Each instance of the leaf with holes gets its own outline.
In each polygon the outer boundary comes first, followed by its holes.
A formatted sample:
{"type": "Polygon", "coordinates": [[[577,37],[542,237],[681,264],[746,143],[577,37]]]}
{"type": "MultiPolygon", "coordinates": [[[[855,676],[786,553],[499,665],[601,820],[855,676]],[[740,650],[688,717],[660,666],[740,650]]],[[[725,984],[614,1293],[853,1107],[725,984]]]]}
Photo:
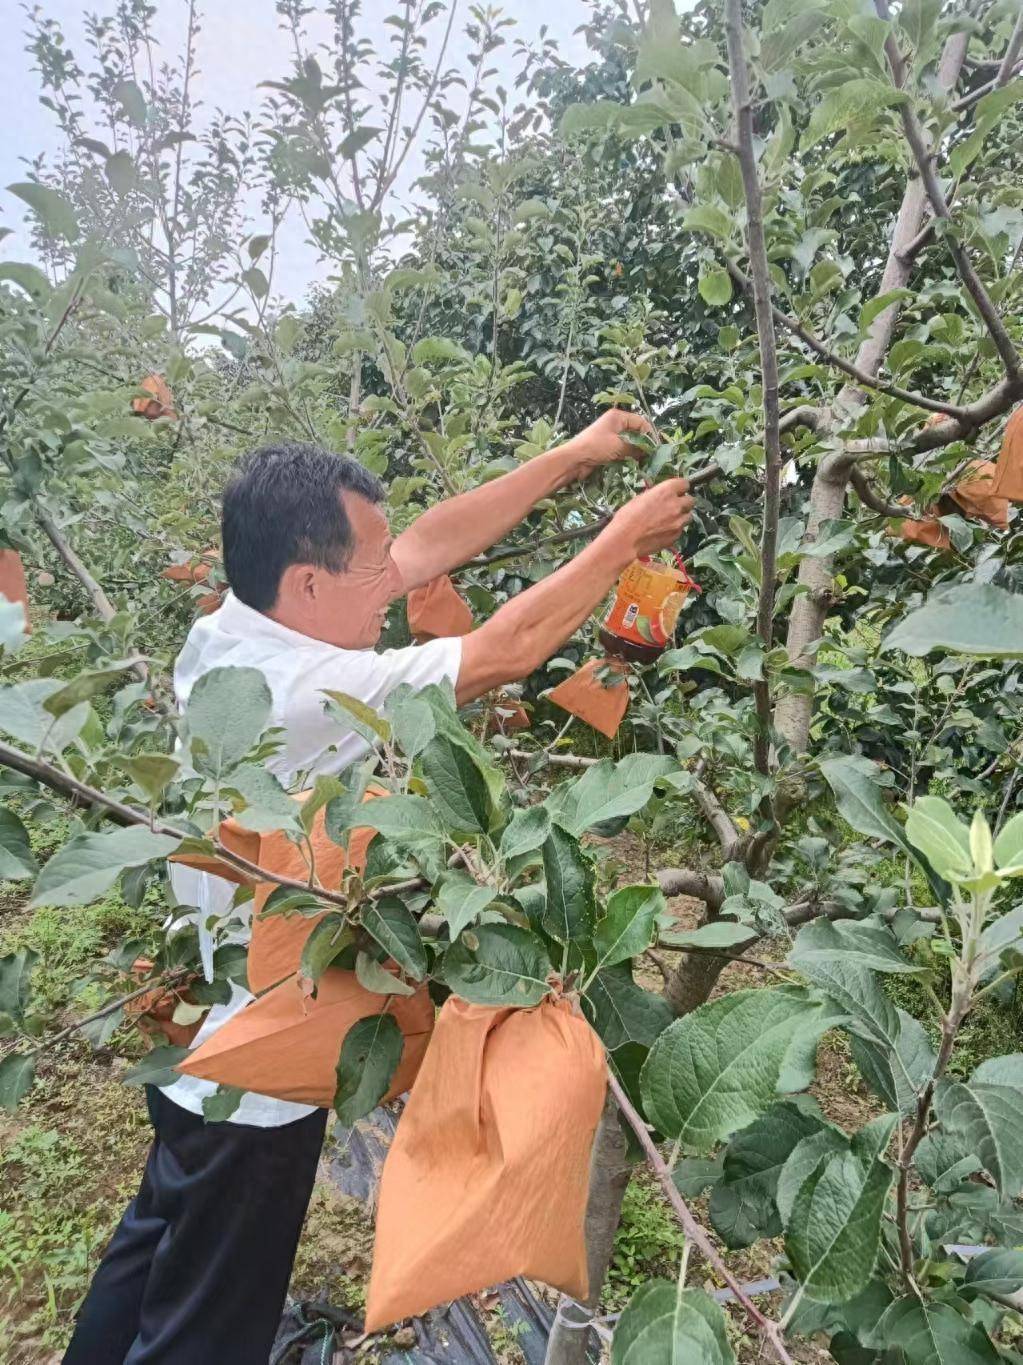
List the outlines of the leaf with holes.
{"type": "Polygon", "coordinates": [[[623,1312],[615,1328],[611,1354],[611,1365],[734,1365],[735,1356],[729,1342],[724,1311],[710,1296],[700,1289],[680,1288],[661,1280],[651,1280],[637,1290],[623,1312]]]}
{"type": "Polygon", "coordinates": [[[462,934],[445,952],[441,965],[442,980],[457,995],[470,1003],[489,1006],[510,1005],[529,1008],[539,1003],[549,991],[547,980],[551,965],[542,941],[529,931],[510,925],[488,924],[462,934]]]}
{"type": "Polygon", "coordinates": [[[583,939],[588,939],[593,931],[595,911],[592,868],[580,848],[577,840],[557,825],[553,825],[542,847],[543,864],[546,884],[546,902],[543,913],[543,926],[559,943],[568,944],[583,939]]]}
{"type": "Polygon", "coordinates": [[[343,1124],[351,1125],[371,1113],[379,1104],[387,1092],[402,1055],[404,1035],[392,1015],[384,1013],[361,1019],[355,1023],[345,1036],[336,1070],[338,1080],[332,1107],[343,1124]]]}

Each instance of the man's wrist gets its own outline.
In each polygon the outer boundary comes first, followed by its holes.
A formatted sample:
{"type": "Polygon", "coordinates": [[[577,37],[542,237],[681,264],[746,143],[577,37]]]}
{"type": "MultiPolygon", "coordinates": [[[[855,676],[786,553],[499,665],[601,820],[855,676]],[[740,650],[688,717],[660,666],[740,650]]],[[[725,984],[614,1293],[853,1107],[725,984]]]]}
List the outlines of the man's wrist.
{"type": "Polygon", "coordinates": [[[631,535],[612,519],[609,523],[599,534],[593,543],[602,553],[608,565],[616,576],[637,559],[637,549],[631,535]]]}

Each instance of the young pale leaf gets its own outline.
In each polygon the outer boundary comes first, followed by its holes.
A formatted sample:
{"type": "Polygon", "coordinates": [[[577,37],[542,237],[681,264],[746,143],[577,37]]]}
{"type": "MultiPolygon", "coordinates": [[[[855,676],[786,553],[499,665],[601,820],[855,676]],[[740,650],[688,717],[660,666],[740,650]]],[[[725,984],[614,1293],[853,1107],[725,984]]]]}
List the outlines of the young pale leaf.
{"type": "Polygon", "coordinates": [[[705,1152],[754,1120],[773,1103],[790,1050],[798,1034],[820,1013],[819,1007],[802,991],[783,989],[739,991],[706,1004],[672,1024],[654,1044],[641,1077],[645,1115],[663,1134],[705,1152]]]}
{"type": "Polygon", "coordinates": [[[356,956],[355,971],[357,981],[368,991],[386,996],[408,996],[414,993],[415,987],[394,974],[367,952],[359,951],[356,956]]]}
{"type": "Polygon", "coordinates": [[[372,1112],[387,1093],[401,1058],[403,1047],[402,1031],[391,1014],[379,1014],[358,1020],[345,1036],[337,1066],[337,1084],[333,1107],[342,1123],[350,1125],[372,1112]]]}
{"type": "Polygon", "coordinates": [[[893,1303],[881,1317],[867,1338],[868,1345],[883,1351],[898,1350],[905,1365],[995,1365],[1001,1359],[982,1327],[970,1322],[947,1303],[921,1302],[918,1298],[906,1296],[893,1303]]]}
{"type": "Polygon", "coordinates": [[[34,1054],[23,1054],[14,1052],[0,1059],[0,1108],[12,1112],[21,1100],[30,1090],[33,1082],[36,1059],[34,1054]]]}
{"type": "Polygon", "coordinates": [[[559,943],[566,944],[590,937],[594,926],[594,897],[592,868],[580,849],[576,838],[554,824],[542,848],[547,900],[543,915],[543,926],[559,943]]]}
{"type": "Polygon", "coordinates": [[[557,786],[544,803],[554,820],[565,829],[577,836],[588,830],[595,830],[602,835],[617,833],[627,819],[645,806],[653,794],[654,782],[678,766],[674,760],[662,755],[635,753],[616,763],[604,758],[591,767],[578,779],[557,786]]]}
{"type": "Polygon", "coordinates": [[[666,912],[665,898],[658,887],[636,885],[619,888],[609,897],[604,915],[596,923],[593,930],[593,941],[597,956],[597,968],[602,969],[639,955],[648,948],[655,938],[657,916],[666,912]]]}
{"type": "Polygon", "coordinates": [[[880,1248],[882,1214],[894,1174],[890,1166],[877,1159],[865,1166],[853,1151],[845,1151],[828,1155],[802,1184],[795,1197],[786,1224],[785,1247],[796,1276],[808,1298],[824,1302],[843,1303],[858,1294],[870,1281],[880,1248]]]}
{"type": "Polygon", "coordinates": [[[536,805],[515,811],[502,836],[499,850],[502,858],[508,860],[539,849],[548,837],[551,829],[551,819],[549,810],[543,805],[536,805]]]}
{"type": "Polygon", "coordinates": [[[448,926],[451,942],[455,941],[465,928],[474,923],[480,913],[495,899],[497,894],[494,887],[487,885],[481,886],[465,873],[458,870],[445,873],[436,896],[436,903],[448,926]]]}
{"type": "Polygon", "coordinates": [[[949,880],[960,881],[969,876],[973,866],[970,845],[970,831],[955,815],[949,804],[939,797],[924,796],[917,799],[908,813],[905,830],[908,838],[915,848],[924,854],[938,873],[949,880]]]}
{"type": "Polygon", "coordinates": [[[704,301],[711,307],[717,307],[728,303],[732,297],[732,283],[730,277],[725,269],[713,269],[700,275],[698,283],[698,290],[704,301]]]}
{"type": "Polygon", "coordinates": [[[114,830],[78,835],[65,844],[43,867],[35,884],[31,905],[86,905],[108,891],[125,869],[138,867],[174,852],[182,842],[178,837],[155,833],[143,827],[134,826],[114,830]]]}
{"type": "Polygon", "coordinates": [[[804,963],[841,958],[844,962],[882,973],[913,974],[928,970],[907,960],[900,950],[895,936],[886,925],[859,921],[830,921],[823,919],[812,921],[801,928],[789,953],[788,962],[795,970],[802,971],[804,963]]]}
{"type": "Polygon", "coordinates": [[[329,700],[326,707],[328,712],[337,723],[343,727],[354,731],[372,745],[380,741],[386,742],[390,740],[392,731],[390,722],[361,700],[341,691],[325,689],[324,694],[329,700]]]}
{"type": "Polygon", "coordinates": [[[486,781],[472,755],[460,746],[453,743],[445,736],[437,735],[426,747],[421,756],[422,773],[437,813],[448,830],[458,838],[489,832],[495,815],[486,781]]]}
{"type": "Polygon", "coordinates": [[[427,972],[426,953],[416,920],[402,901],[396,897],[382,897],[365,905],[362,914],[363,927],[400,967],[416,980],[421,980],[427,972]]]}
{"type": "Polygon", "coordinates": [[[28,833],[18,816],[6,806],[0,806],[0,880],[15,881],[35,876],[37,868],[28,833]]]}
{"type": "Polygon", "coordinates": [[[127,773],[133,782],[143,791],[150,803],[155,804],[179,770],[181,764],[175,757],[165,754],[151,753],[128,756],[119,756],[116,761],[118,766],[127,773]]]}
{"type": "Polygon", "coordinates": [[[599,972],[589,985],[583,1000],[584,1009],[598,1035],[609,1050],[613,1051],[631,1044],[650,1047],[672,1021],[672,1012],[664,997],[646,990],[633,981],[631,963],[623,962],[599,972]]]}
{"type": "Polygon", "coordinates": [[[611,1355],[612,1365],[684,1365],[734,1365],[735,1357],[729,1341],[723,1308],[700,1289],[679,1289],[665,1281],[652,1280],[641,1286],[624,1310],[615,1329],[611,1355]]]}
{"type": "Polygon", "coordinates": [[[190,738],[201,742],[202,754],[192,752],[198,771],[216,779],[242,760],[260,737],[269,722],[272,703],[270,690],[262,673],[254,668],[219,667],[211,670],[200,677],[192,688],[185,709],[185,718],[190,738]]]}
{"type": "Polygon", "coordinates": [[[824,1120],[804,1105],[788,1101],[774,1105],[752,1124],[736,1133],[725,1150],[721,1177],[714,1186],[708,1211],[714,1229],[731,1250],[746,1247],[761,1239],[778,1236],[783,1226],[774,1201],[779,1176],[797,1143],[825,1128],[824,1120]]]}
{"type": "Polygon", "coordinates": [[[975,1153],[993,1180],[1002,1198],[1018,1198],[1023,1191],[1023,1054],[1010,1054],[985,1061],[976,1069],[968,1082],[939,1084],[935,1104],[937,1116],[944,1131],[961,1137],[969,1150],[975,1153]]]}
{"type": "Polygon", "coordinates": [[[552,968],[542,941],[530,932],[510,925],[490,924],[464,933],[445,953],[442,962],[443,981],[455,994],[471,1003],[490,1006],[510,1005],[521,1007],[536,1006],[548,992],[547,977],[552,968]]]}
{"type": "Polygon", "coordinates": [[[994,844],[994,856],[997,867],[1002,875],[1023,875],[1023,812],[1020,812],[1007,821],[999,833],[994,844]]]}
{"type": "Polygon", "coordinates": [[[882,646],[882,651],[897,649],[920,658],[935,649],[946,649],[955,653],[993,658],[1023,658],[1023,596],[986,583],[966,583],[933,591],[923,606],[910,613],[889,633],[882,646]]]}

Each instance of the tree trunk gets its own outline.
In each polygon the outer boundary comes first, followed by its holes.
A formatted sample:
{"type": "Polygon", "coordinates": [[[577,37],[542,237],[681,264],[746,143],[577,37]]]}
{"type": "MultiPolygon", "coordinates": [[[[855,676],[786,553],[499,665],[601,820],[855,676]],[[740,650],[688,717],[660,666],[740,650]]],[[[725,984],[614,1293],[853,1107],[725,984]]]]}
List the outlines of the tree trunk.
{"type": "Polygon", "coordinates": [[[706,1002],[724,968],[729,964],[729,959],[715,956],[709,953],[689,953],[679,962],[665,982],[664,994],[675,1016],[681,1017],[691,1012],[706,1002]]]}
{"type": "Polygon", "coordinates": [[[603,1114],[596,1133],[591,1160],[590,1183],[586,1220],[586,1239],[590,1296],[579,1306],[563,1295],[548,1341],[544,1365],[586,1365],[592,1332],[569,1324],[582,1323],[595,1314],[611,1260],[624,1197],[631,1174],[631,1166],[627,1159],[627,1144],[614,1097],[608,1089],[603,1114]]]}

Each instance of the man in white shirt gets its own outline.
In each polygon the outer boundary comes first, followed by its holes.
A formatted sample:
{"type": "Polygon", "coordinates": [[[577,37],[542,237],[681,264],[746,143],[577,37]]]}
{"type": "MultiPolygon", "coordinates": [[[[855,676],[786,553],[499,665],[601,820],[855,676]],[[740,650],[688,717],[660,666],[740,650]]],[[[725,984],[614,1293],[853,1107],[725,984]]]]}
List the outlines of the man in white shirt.
{"type": "MultiPolygon", "coordinates": [[[[669,480],[633,498],[573,560],[501,607],[489,620],[465,637],[434,640],[421,646],[375,652],[390,602],[487,550],[552,493],[608,463],[636,455],[623,432],[650,430],[643,418],[612,409],[573,439],[495,480],[426,510],[401,536],[391,539],[380,483],[354,460],[302,444],[279,444],[256,452],[240,465],[223,495],[223,559],[231,591],[220,610],[195,622],[175,667],[175,692],[182,707],[197,679],[216,666],[256,666],[266,677],[285,744],[268,765],[283,782],[342,771],[368,748],[364,741],[325,713],[323,691],[336,688],[378,708],[399,683],[419,687],[447,678],[463,704],[502,684],[522,680],[554,654],[598,606],[628,563],[677,541],[693,509],[684,479],[669,480]]],[[[322,1144],[327,1111],[247,1093],[229,1121],[206,1125],[201,1102],[216,1086],[184,1076],[162,1090],[146,1090],[155,1136],[139,1193],[126,1210],[82,1306],[64,1365],[265,1365],[274,1338],[322,1144]]],[[[176,866],[171,881],[179,903],[196,907],[201,955],[208,975],[215,941],[209,925],[227,917],[235,887],[215,877],[176,866]]],[[[202,1042],[253,997],[236,986],[229,1003],[212,1007],[197,1040],[202,1042]]]]}

